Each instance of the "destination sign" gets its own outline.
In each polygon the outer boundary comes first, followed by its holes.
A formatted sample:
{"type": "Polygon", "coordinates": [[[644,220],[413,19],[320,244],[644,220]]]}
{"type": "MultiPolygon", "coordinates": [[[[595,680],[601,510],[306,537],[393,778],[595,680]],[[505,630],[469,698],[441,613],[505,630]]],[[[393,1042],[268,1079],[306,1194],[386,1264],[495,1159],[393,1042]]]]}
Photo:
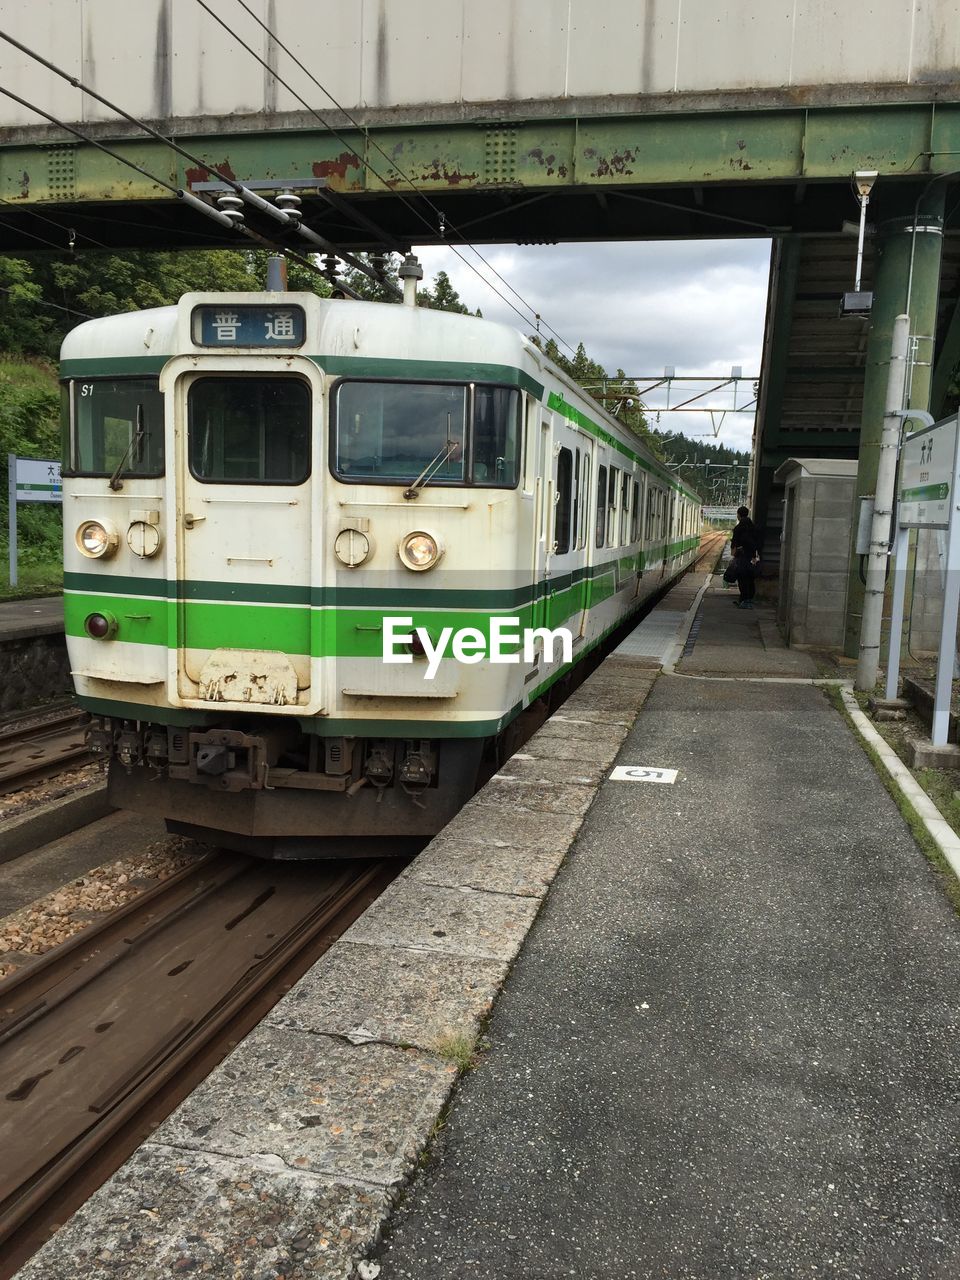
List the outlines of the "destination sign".
{"type": "Polygon", "coordinates": [[[946,529],[949,524],[951,497],[954,491],[957,462],[957,421],[955,417],[906,437],[901,452],[899,488],[899,522],[901,527],[938,528],[946,529]]]}
{"type": "Polygon", "coordinates": [[[192,319],[193,340],[198,345],[221,348],[250,347],[285,348],[302,346],[305,340],[305,313],[300,306],[229,305],[201,305],[194,309],[192,319]]]}

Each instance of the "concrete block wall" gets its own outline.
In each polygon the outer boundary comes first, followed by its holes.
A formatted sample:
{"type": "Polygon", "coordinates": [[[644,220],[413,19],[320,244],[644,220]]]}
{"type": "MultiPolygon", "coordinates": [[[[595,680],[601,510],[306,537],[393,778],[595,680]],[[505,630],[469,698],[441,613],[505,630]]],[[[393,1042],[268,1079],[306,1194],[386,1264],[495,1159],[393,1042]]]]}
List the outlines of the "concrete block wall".
{"type": "Polygon", "coordinates": [[[792,487],[792,508],[781,558],[781,594],[778,617],[790,646],[839,648],[843,642],[849,540],[852,520],[854,481],[850,476],[800,475],[792,487]]]}
{"type": "Polygon", "coordinates": [[[6,641],[0,645],[0,714],[9,714],[21,711],[71,692],[70,669],[63,633],[6,641]]]}

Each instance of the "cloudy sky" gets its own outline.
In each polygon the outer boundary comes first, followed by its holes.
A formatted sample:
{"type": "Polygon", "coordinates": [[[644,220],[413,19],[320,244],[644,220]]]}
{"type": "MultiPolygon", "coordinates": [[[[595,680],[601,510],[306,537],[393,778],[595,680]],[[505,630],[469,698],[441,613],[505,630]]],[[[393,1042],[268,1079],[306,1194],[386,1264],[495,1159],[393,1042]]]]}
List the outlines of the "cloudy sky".
{"type": "MultiPolygon", "coordinates": [[[[682,375],[729,375],[732,366],[741,365],[744,376],[759,374],[770,251],[769,240],[571,244],[551,246],[481,245],[482,255],[542,318],[541,333],[550,338],[549,324],[573,349],[582,340],[589,355],[611,373],[620,367],[629,375],[659,375],[668,364],[675,367],[678,381],[682,375]]],[[[445,270],[466,306],[532,333],[533,321],[525,322],[448,248],[423,246],[417,250],[429,285],[439,270],[445,270]]],[[[703,435],[749,451],[754,415],[728,413],[722,422],[705,414],[662,414],[658,426],[691,435],[703,435]]],[[[458,245],[459,253],[483,272],[483,264],[466,248],[458,245]]],[[[529,316],[517,299],[494,277],[494,286],[529,316]]],[[[715,394],[706,405],[725,405],[732,402],[715,394]]],[[[660,402],[652,392],[645,402],[650,409],[660,402]]],[[[689,387],[690,396],[703,390],[703,384],[689,387]]],[[[673,402],[680,398],[678,383],[673,402]]]]}

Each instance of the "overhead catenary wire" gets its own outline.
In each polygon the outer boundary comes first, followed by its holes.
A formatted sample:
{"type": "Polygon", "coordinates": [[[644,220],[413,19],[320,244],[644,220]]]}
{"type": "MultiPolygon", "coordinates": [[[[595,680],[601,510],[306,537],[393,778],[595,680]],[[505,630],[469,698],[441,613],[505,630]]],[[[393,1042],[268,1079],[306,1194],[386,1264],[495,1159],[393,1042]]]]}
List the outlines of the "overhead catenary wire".
{"type": "MultiPolygon", "coordinates": [[[[0,38],[12,45],[82,92],[99,102],[171,149],[184,158],[219,177],[243,200],[297,233],[323,252],[336,255],[352,266],[383,284],[375,272],[360,260],[343,251],[331,241],[300,225],[299,220],[249,189],[215,165],[192,153],[171,138],[161,133],[127,111],[6,32],[0,29],[0,38]]],[[[174,188],[182,200],[205,213],[213,208],[182,188],[174,188]]],[[[236,220],[218,210],[213,210],[217,218],[224,225],[233,225],[236,220]]],[[[385,285],[392,296],[399,299],[400,291],[385,285]]],[[[319,272],[329,278],[328,271],[319,272]]]]}
{"type": "MultiPolygon", "coordinates": [[[[188,191],[178,188],[68,124],[23,98],[0,86],[1,93],[87,143],[106,153],[113,159],[133,169],[149,181],[170,191],[186,204],[239,234],[277,252],[281,252],[293,261],[324,278],[329,278],[329,273],[290,248],[261,235],[250,228],[238,223],[220,210],[214,208],[188,191]]],[[[338,287],[345,287],[338,282],[338,287]]]]}
{"type": "MultiPolygon", "coordinates": [[[[65,226],[46,216],[31,209],[31,216],[67,234],[70,238],[66,246],[67,250],[72,250],[74,246],[74,240],[78,236],[90,241],[95,246],[102,249],[106,249],[105,245],[94,237],[85,232],[79,231],[75,228],[65,226]]],[[[20,208],[16,202],[0,196],[0,203],[7,205],[14,209],[20,208]]]]}
{"type": "MultiPolygon", "coordinates": [[[[556,330],[541,320],[538,312],[482,256],[416,185],[369,134],[368,130],[354,119],[259,17],[242,0],[238,1],[279,48],[283,49],[310,79],[371,143],[410,187],[416,196],[425,202],[438,219],[440,228],[453,231],[461,240],[520,301],[531,315],[524,314],[469,262],[454,245],[448,244],[451,252],[527,324],[532,319],[546,328],[572,353],[575,349],[556,330]]],[[[326,129],[339,141],[386,187],[390,184],[375,168],[366,157],[360,156],[350,142],[326,120],[263,58],[245,41],[203,0],[196,0],[200,7],[234,39],[326,129]]],[[[400,194],[401,203],[433,234],[439,228],[400,194]]]]}
{"type": "MultiPolygon", "coordinates": [[[[73,308],[67,307],[41,299],[30,300],[30,306],[41,306],[59,310],[86,319],[90,319],[94,318],[88,313],[83,312],[73,308]]],[[[0,293],[4,293],[12,296],[15,291],[7,286],[0,286],[0,293]]]]}
{"type": "MultiPolygon", "coordinates": [[[[451,231],[474,253],[484,265],[527,309],[536,323],[538,330],[541,323],[570,351],[574,353],[574,348],[551,326],[543,321],[538,311],[513,287],[463,234],[430,199],[428,195],[417,187],[413,180],[370,134],[368,129],[364,126],[344,107],[262,19],[252,10],[245,0],[236,0],[269,37],[304,73],[311,81],[369,142],[436,216],[441,233],[451,231]]],[[[305,102],[299,97],[300,102],[340,141],[349,148],[352,154],[357,154],[348,141],[305,102]]],[[[453,246],[448,244],[452,252],[489,287],[494,288],[453,246]]],[[[432,230],[434,226],[405,200],[403,204],[432,230]]],[[[382,183],[384,178],[369,165],[369,161],[358,156],[382,183]]],[[[284,83],[272,68],[264,64],[268,70],[280,83],[284,83]]],[[[203,8],[213,16],[207,5],[199,0],[203,8]]],[[[494,289],[504,302],[512,304],[494,289]]]]}
{"type": "MultiPolygon", "coordinates": [[[[339,257],[348,265],[372,277],[394,297],[400,293],[387,283],[377,271],[325,238],[300,225],[299,221],[248,189],[213,163],[201,158],[131,114],[8,33],[0,30],[0,37],[75,87],[193,163],[218,177],[242,199],[292,229],[325,252],[339,257]]],[[[329,278],[330,274],[245,227],[236,227],[236,221],[183,188],[176,187],[7,89],[0,88],[0,92],[144,176],[171,191],[182,201],[206,215],[270,247],[281,248],[295,260],[329,278]]],[[[453,232],[530,312],[539,332],[541,324],[571,351],[575,350],[473,246],[386,153],[373,138],[369,140],[416,194],[437,215],[441,228],[453,232]]],[[[353,154],[357,154],[351,144],[281,77],[202,0],[197,0],[202,8],[231,35],[330,132],[353,154]]],[[[287,53],[321,91],[368,137],[367,131],[343,109],[309,70],[249,8],[243,0],[239,0],[246,11],[255,19],[274,42],[287,53]]],[[[454,245],[449,244],[450,251],[525,322],[529,319],[464,257],[454,245]]],[[[432,232],[434,225],[402,196],[401,201],[432,232]]],[[[386,181],[366,159],[357,156],[377,179],[387,185],[386,181]]],[[[337,287],[354,296],[354,292],[337,279],[337,287]]]]}
{"type": "Polygon", "coordinates": [[[0,226],[18,233],[38,242],[46,246],[51,247],[61,252],[66,251],[67,247],[60,245],[46,237],[41,236],[24,228],[16,228],[9,222],[0,217],[0,226]]]}

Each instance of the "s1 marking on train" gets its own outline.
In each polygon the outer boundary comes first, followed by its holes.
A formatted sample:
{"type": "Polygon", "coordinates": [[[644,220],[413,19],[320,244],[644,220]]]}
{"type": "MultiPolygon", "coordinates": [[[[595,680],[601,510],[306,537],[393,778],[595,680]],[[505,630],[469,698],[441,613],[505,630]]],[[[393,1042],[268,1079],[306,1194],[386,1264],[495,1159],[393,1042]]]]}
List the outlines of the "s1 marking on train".
{"type": "Polygon", "coordinates": [[[108,764],[112,803],[164,817],[170,827],[271,856],[317,856],[322,836],[429,835],[443,826],[475,789],[479,771],[507,749],[518,715],[578,672],[588,654],[696,557],[701,501],[519,333],[493,322],[419,308],[271,293],[185,295],[176,306],[86,322],[67,336],[62,349],[64,428],[65,613],[70,657],[79,703],[92,714],[91,746],[108,764]],[[433,680],[423,680],[443,636],[467,635],[487,656],[506,626],[536,638],[513,662],[437,660],[433,680]],[[383,661],[388,628],[409,661],[383,661]],[[570,634],[569,650],[543,642],[561,628],[570,634]],[[410,620],[403,641],[390,620],[410,620]]]}

